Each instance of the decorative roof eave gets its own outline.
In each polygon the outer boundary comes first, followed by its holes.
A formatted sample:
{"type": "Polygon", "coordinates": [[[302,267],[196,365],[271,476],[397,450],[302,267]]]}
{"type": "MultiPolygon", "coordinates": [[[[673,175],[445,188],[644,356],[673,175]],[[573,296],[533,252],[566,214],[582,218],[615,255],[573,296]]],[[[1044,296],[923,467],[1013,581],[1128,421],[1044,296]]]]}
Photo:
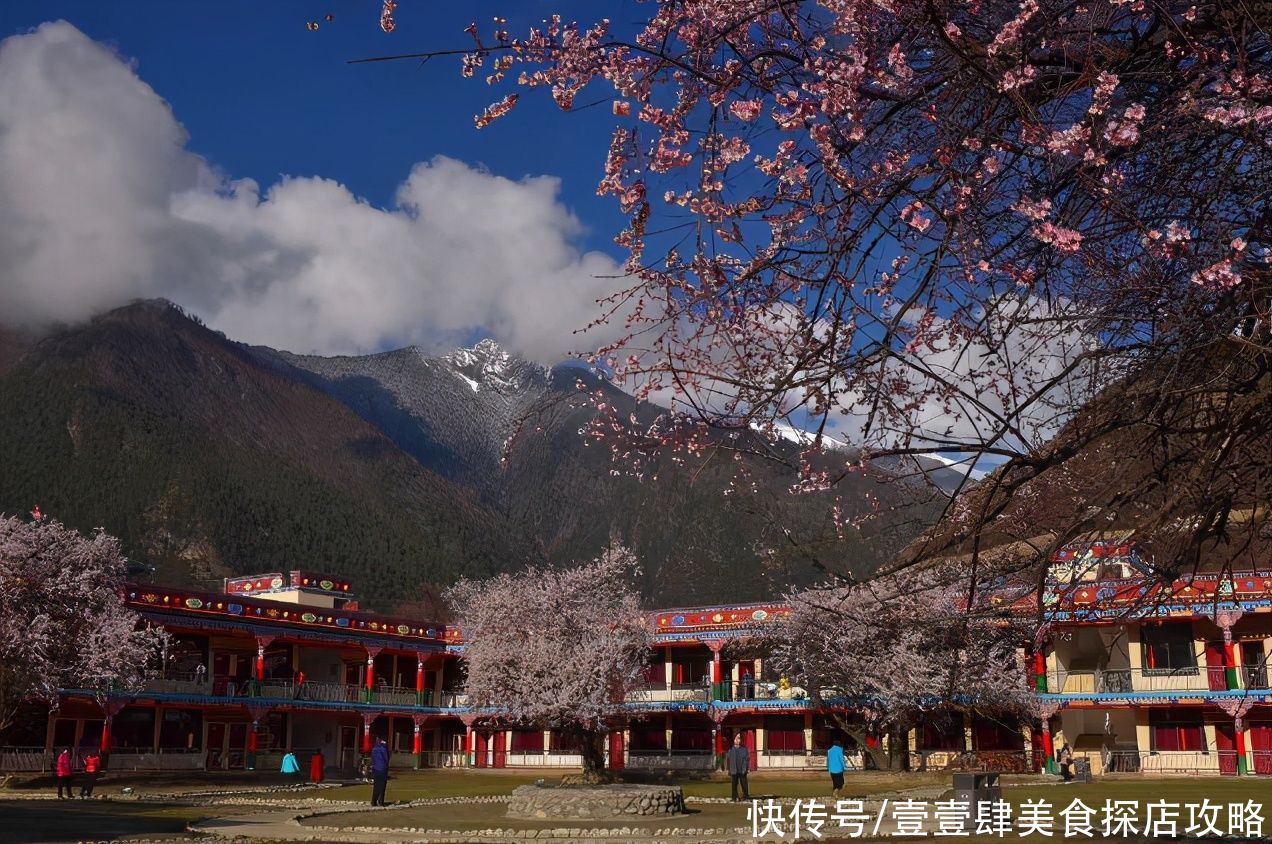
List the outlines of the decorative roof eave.
{"type": "Polygon", "coordinates": [[[653,612],[650,616],[651,624],[656,636],[668,632],[690,632],[711,634],[708,638],[717,638],[729,631],[741,630],[754,631],[760,626],[774,623],[790,615],[790,606],[780,603],[752,604],[684,609],[666,609],[653,612]]]}
{"type": "Polygon", "coordinates": [[[772,628],[762,628],[753,624],[726,628],[704,627],[668,629],[659,629],[654,632],[652,638],[655,643],[679,642],[684,643],[704,643],[710,641],[726,639],[740,639],[761,637],[769,634],[772,628]]]}
{"type": "Polygon", "coordinates": [[[125,603],[139,611],[153,610],[174,612],[182,616],[236,618],[253,621],[278,624],[300,630],[324,630],[350,634],[380,636],[395,642],[436,642],[453,641],[456,635],[444,625],[412,622],[375,616],[359,612],[306,606],[220,594],[128,583],[124,591],[125,603]]]}
{"type": "Polygon", "coordinates": [[[1171,603],[1139,606],[1103,607],[1096,606],[1066,610],[1049,610],[1043,614],[1044,620],[1053,623],[1114,623],[1118,621],[1141,620],[1167,618],[1191,618],[1208,617],[1221,612],[1261,613],[1272,612],[1272,597],[1264,599],[1232,601],[1221,601],[1209,600],[1191,603],[1171,603]]]}
{"type": "Polygon", "coordinates": [[[450,653],[449,647],[439,642],[413,642],[362,633],[358,631],[337,632],[333,629],[306,629],[264,620],[241,621],[193,616],[178,612],[137,607],[136,609],[143,618],[172,622],[169,626],[200,630],[215,630],[314,642],[329,645],[341,645],[354,648],[377,647],[383,649],[427,653],[450,653]]]}
{"type": "Polygon", "coordinates": [[[1100,703],[1108,705],[1146,703],[1184,704],[1201,705],[1222,700],[1244,699],[1252,701],[1256,705],[1272,703],[1272,691],[1255,692],[1240,689],[1223,691],[1166,691],[1083,693],[1068,694],[1052,693],[1038,693],[1037,698],[1043,702],[1065,705],[1075,703],[1100,703]]]}

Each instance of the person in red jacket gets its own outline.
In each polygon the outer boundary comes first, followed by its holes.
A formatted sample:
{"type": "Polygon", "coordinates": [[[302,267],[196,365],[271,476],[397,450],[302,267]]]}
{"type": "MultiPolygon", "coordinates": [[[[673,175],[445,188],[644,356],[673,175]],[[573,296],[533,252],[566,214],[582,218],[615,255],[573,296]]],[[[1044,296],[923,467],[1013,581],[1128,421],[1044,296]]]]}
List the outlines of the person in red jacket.
{"type": "Polygon", "coordinates": [[[65,791],[65,799],[74,799],[72,778],[73,770],[73,765],[71,751],[67,748],[63,748],[56,758],[55,767],[55,775],[58,788],[58,800],[62,799],[65,791]]]}
{"type": "Polygon", "coordinates": [[[101,759],[97,750],[90,750],[84,761],[84,777],[81,785],[80,796],[83,799],[91,798],[99,775],[101,759]]]}

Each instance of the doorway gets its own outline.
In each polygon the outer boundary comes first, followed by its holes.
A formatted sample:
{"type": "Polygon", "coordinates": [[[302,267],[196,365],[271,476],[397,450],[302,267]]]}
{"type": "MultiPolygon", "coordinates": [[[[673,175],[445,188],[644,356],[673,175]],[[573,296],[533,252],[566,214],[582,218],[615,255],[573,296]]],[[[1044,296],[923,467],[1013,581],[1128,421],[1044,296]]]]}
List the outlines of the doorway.
{"type": "Polygon", "coordinates": [[[223,722],[208,722],[207,759],[206,766],[208,770],[241,770],[245,769],[248,725],[244,722],[229,723],[223,722]]]}

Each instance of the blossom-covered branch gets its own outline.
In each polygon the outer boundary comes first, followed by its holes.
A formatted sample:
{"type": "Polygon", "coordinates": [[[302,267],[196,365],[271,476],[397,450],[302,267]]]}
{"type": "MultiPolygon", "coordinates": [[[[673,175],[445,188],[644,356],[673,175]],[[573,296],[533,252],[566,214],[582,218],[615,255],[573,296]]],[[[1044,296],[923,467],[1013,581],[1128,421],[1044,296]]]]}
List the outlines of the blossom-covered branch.
{"type": "Polygon", "coordinates": [[[0,731],[9,726],[22,701],[39,700],[56,705],[60,688],[86,689],[104,694],[136,687],[160,640],[160,632],[145,626],[123,603],[125,567],[117,539],[99,531],[88,538],[54,520],[43,519],[27,522],[15,517],[0,518],[0,731]]]}

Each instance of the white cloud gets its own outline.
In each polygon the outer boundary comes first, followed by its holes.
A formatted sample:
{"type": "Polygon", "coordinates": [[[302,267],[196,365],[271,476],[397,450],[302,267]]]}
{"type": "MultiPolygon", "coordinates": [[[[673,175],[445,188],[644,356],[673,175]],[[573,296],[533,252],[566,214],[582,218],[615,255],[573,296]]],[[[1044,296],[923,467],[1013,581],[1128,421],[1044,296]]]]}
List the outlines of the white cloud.
{"type": "Polygon", "coordinates": [[[393,209],[375,208],[338,183],[317,177],[288,177],[262,191],[253,181],[230,179],[186,149],[187,135],[170,108],[123,59],[63,21],[0,42],[0,216],[0,322],[27,325],[80,320],[138,297],[165,296],[237,339],[305,352],[355,352],[413,343],[436,351],[485,334],[530,357],[551,363],[567,351],[596,346],[606,337],[571,336],[597,316],[596,298],[613,290],[619,267],[609,256],[577,250],[580,222],[558,201],[559,181],[549,176],[510,180],[442,156],[416,165],[400,185],[393,209]]]}
{"type": "Polygon", "coordinates": [[[1068,420],[1113,375],[1117,361],[1082,359],[1097,343],[1087,329],[1087,316],[1078,302],[1027,297],[995,299],[987,316],[982,312],[977,333],[969,334],[944,318],[934,318],[928,335],[938,339],[884,365],[887,378],[908,386],[894,395],[884,390],[882,410],[872,415],[865,387],[847,389],[829,422],[833,431],[851,441],[881,448],[904,446],[933,447],[961,444],[960,456],[976,455],[982,446],[1024,451],[1050,440],[1068,420]],[[863,431],[868,420],[872,426],[869,437],[863,431]]]}

